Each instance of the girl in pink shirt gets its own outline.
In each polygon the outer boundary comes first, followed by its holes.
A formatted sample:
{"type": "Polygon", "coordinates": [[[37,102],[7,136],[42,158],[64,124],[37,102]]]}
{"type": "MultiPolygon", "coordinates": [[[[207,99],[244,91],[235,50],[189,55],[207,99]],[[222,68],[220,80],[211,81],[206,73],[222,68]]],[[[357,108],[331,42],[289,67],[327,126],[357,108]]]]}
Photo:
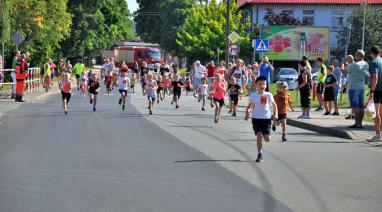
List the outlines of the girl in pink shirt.
{"type": "Polygon", "coordinates": [[[64,73],[63,75],[62,73],[62,79],[59,84],[60,85],[62,98],[63,106],[65,115],[67,115],[67,111],[69,100],[70,102],[71,94],[71,85],[70,76],[68,73],[64,73]]]}
{"type": "Polygon", "coordinates": [[[221,109],[224,104],[224,98],[226,90],[225,88],[225,84],[226,83],[222,82],[221,76],[218,72],[215,77],[215,82],[214,82],[212,90],[214,103],[216,107],[215,108],[215,123],[218,123],[220,117],[221,109]]]}

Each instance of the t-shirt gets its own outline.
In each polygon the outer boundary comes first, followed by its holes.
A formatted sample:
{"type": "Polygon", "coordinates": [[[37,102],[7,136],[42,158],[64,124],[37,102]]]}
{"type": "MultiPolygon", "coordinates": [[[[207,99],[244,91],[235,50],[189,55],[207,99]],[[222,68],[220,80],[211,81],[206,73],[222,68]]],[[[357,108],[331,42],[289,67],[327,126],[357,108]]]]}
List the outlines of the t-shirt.
{"type": "Polygon", "coordinates": [[[81,63],[77,63],[76,65],[75,63],[74,70],[76,75],[81,75],[82,73],[82,71],[83,73],[85,69],[85,65],[81,63]]]}
{"type": "Polygon", "coordinates": [[[71,83],[72,82],[68,81],[61,80],[60,82],[62,89],[63,92],[67,93],[71,93],[71,83]]]}
{"type": "Polygon", "coordinates": [[[241,87],[242,87],[243,77],[243,71],[241,70],[237,70],[235,69],[233,73],[234,78],[236,78],[236,83],[241,87]]]}
{"type": "Polygon", "coordinates": [[[333,71],[333,74],[338,82],[338,86],[336,87],[341,87],[342,83],[342,72],[340,67],[335,67],[333,71]]]}
{"type": "Polygon", "coordinates": [[[249,77],[248,83],[248,85],[247,83],[249,90],[251,96],[252,94],[257,92],[256,87],[256,82],[254,81],[250,78],[249,77]]]}
{"type": "Polygon", "coordinates": [[[208,66],[207,67],[207,74],[208,78],[214,78],[217,70],[217,67],[215,66],[210,65],[208,66]]]}
{"type": "Polygon", "coordinates": [[[173,83],[172,81],[173,91],[175,93],[181,93],[181,89],[183,85],[183,83],[179,81],[178,82],[174,81],[173,83]]]}
{"type": "Polygon", "coordinates": [[[228,92],[230,96],[238,96],[239,94],[240,86],[237,84],[232,84],[228,85],[228,92]]]}
{"type": "Polygon", "coordinates": [[[164,66],[162,67],[161,65],[160,72],[160,73],[162,76],[170,71],[168,67],[169,66],[164,66]]]}
{"type": "Polygon", "coordinates": [[[372,73],[375,73],[378,78],[378,81],[375,90],[378,91],[382,91],[382,58],[380,57],[378,57],[371,61],[369,70],[371,74],[372,73]]]}
{"type": "Polygon", "coordinates": [[[249,102],[254,104],[254,107],[252,113],[252,118],[259,119],[271,119],[271,105],[274,100],[274,99],[271,93],[267,92],[262,93],[264,94],[255,93],[250,96],[249,101],[249,102]]]}
{"type": "Polygon", "coordinates": [[[317,76],[317,84],[320,83],[324,83],[326,79],[327,75],[327,69],[325,65],[323,63],[318,71],[317,76]]]}
{"type": "Polygon", "coordinates": [[[164,86],[165,88],[169,88],[170,86],[170,79],[166,78],[167,79],[163,79],[164,86]]]}
{"type": "Polygon", "coordinates": [[[89,93],[94,94],[98,94],[98,92],[96,90],[100,88],[100,85],[98,81],[90,80],[89,83],[88,87],[89,87],[88,89],[89,93]]]}
{"type": "Polygon", "coordinates": [[[270,66],[269,64],[261,64],[260,69],[260,76],[264,76],[267,80],[268,84],[270,81],[270,75],[271,71],[270,66]]]}
{"type": "Polygon", "coordinates": [[[194,68],[195,71],[194,76],[195,78],[199,78],[199,79],[203,77],[206,70],[206,68],[202,65],[199,66],[194,68]]]}
{"type": "Polygon", "coordinates": [[[202,95],[207,96],[207,91],[208,85],[206,84],[199,84],[199,90],[202,95]]]}
{"type": "Polygon", "coordinates": [[[186,88],[190,88],[191,86],[191,81],[187,78],[185,81],[185,86],[186,88]]]}
{"type": "Polygon", "coordinates": [[[80,79],[80,84],[83,85],[87,85],[88,78],[86,76],[82,76],[80,79]]]}
{"type": "Polygon", "coordinates": [[[367,72],[369,68],[369,67],[367,63],[364,61],[358,61],[360,62],[353,63],[348,66],[348,78],[349,90],[363,90],[365,85],[366,70],[367,72]]]}
{"type": "Polygon", "coordinates": [[[157,86],[157,82],[154,80],[146,80],[146,90],[147,96],[151,96],[151,97],[156,95],[156,91],[155,87],[157,86]]]}
{"type": "Polygon", "coordinates": [[[104,72],[108,72],[110,67],[110,64],[109,63],[105,63],[106,64],[103,64],[102,68],[106,71],[104,72]]]}
{"type": "Polygon", "coordinates": [[[274,96],[274,99],[277,106],[278,112],[280,114],[287,114],[290,106],[289,104],[290,100],[290,94],[285,92],[286,93],[280,92],[274,96]]]}
{"type": "Polygon", "coordinates": [[[49,76],[50,78],[51,74],[51,65],[50,67],[49,63],[45,63],[47,64],[44,64],[44,76],[49,76]]]}
{"type": "Polygon", "coordinates": [[[128,90],[128,86],[130,85],[130,81],[129,77],[126,76],[126,77],[119,76],[118,79],[118,85],[120,90],[128,90]]]}
{"type": "Polygon", "coordinates": [[[213,87],[214,95],[213,93],[213,98],[220,99],[224,99],[225,92],[224,91],[222,88],[224,88],[225,85],[224,82],[214,82],[213,87]]]}
{"type": "Polygon", "coordinates": [[[149,71],[150,70],[146,67],[141,67],[141,76],[143,76],[143,75],[148,73],[149,71]]]}
{"type": "Polygon", "coordinates": [[[325,82],[325,85],[333,84],[333,83],[337,82],[337,80],[335,76],[333,75],[335,74],[329,74],[329,76],[328,74],[325,82]]]}

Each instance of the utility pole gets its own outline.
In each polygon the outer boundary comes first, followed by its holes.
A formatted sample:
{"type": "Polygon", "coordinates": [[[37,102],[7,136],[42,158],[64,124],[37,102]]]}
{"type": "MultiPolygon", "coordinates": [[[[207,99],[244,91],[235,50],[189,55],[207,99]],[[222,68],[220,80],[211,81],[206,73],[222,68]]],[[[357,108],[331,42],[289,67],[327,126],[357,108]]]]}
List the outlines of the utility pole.
{"type": "Polygon", "coordinates": [[[363,21],[362,36],[362,48],[360,49],[364,50],[365,44],[365,28],[366,16],[367,0],[364,0],[364,6],[363,17],[363,21]]]}
{"type": "Polygon", "coordinates": [[[228,49],[229,47],[229,41],[228,37],[230,32],[230,0],[226,0],[226,30],[225,37],[226,41],[225,56],[225,60],[228,65],[229,59],[228,49]]]}

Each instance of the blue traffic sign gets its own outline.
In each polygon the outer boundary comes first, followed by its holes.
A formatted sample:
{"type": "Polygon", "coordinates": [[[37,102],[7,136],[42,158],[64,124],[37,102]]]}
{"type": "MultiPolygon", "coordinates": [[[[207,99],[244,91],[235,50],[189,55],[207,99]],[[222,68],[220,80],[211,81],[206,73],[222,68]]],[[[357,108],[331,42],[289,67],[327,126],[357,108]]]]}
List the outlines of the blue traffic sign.
{"type": "Polygon", "coordinates": [[[267,40],[256,40],[255,51],[258,52],[269,52],[269,41],[267,40]]]}

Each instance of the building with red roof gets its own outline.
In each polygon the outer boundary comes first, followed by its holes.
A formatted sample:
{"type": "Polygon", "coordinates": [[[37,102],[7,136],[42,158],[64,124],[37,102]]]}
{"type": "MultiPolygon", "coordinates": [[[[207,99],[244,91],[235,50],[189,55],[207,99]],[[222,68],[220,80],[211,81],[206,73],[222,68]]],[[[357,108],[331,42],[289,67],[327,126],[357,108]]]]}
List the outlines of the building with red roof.
{"type": "MultiPolygon", "coordinates": [[[[332,49],[339,48],[337,35],[338,31],[347,26],[347,17],[352,16],[353,10],[358,8],[364,4],[365,0],[237,0],[237,4],[243,14],[243,22],[252,22],[254,27],[257,24],[264,25],[268,25],[264,18],[269,7],[277,14],[278,14],[284,11],[303,22],[309,25],[314,26],[330,27],[331,32],[330,35],[330,48],[332,49]]],[[[382,0],[367,0],[368,5],[375,8],[382,7],[382,0]]]]}

